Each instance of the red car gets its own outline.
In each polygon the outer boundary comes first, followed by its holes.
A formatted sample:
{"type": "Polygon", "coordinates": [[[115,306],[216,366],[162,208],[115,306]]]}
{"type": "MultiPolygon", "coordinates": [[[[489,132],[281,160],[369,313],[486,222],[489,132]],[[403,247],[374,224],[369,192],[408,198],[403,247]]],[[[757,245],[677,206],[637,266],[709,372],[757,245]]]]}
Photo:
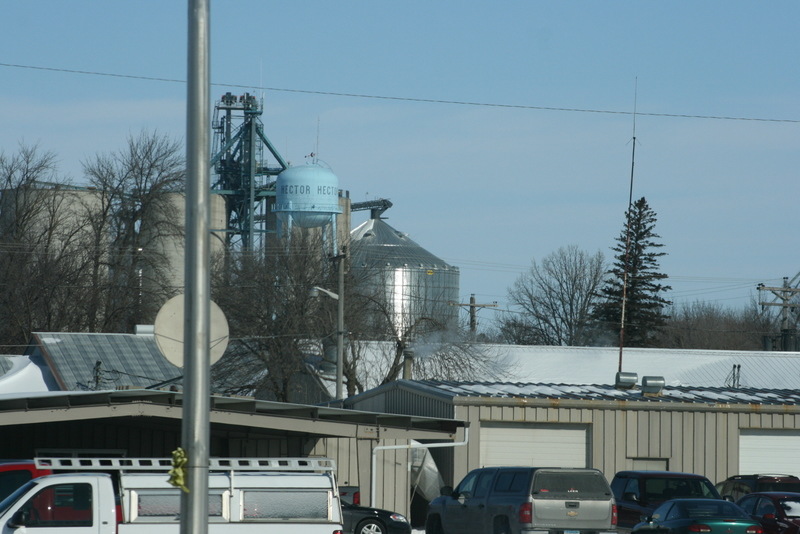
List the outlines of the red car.
{"type": "Polygon", "coordinates": [[[786,492],[754,492],[743,497],[736,503],[742,508],[753,518],[761,523],[764,529],[764,534],[800,534],[800,493],[786,492]]]}

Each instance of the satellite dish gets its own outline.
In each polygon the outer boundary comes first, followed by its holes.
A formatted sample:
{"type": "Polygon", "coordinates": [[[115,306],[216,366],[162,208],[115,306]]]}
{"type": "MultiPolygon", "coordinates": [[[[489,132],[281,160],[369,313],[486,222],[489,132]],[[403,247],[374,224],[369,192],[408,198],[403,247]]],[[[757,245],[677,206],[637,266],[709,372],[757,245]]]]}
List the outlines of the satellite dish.
{"type": "MultiPolygon", "coordinates": [[[[158,346],[162,354],[169,362],[178,367],[183,367],[184,351],[184,295],[180,294],[172,298],[163,305],[157,314],[154,325],[154,335],[158,346]]],[[[210,364],[216,363],[224,353],[229,341],[229,328],[227,320],[221,309],[214,302],[210,300],[210,341],[209,354],[210,364]]]]}

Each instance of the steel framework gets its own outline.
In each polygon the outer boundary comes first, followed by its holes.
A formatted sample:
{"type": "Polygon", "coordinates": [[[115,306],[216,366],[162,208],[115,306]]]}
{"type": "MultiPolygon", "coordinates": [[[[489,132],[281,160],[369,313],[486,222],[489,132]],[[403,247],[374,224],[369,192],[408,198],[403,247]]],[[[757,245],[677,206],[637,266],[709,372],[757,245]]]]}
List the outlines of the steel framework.
{"type": "Polygon", "coordinates": [[[224,196],[225,202],[227,228],[211,230],[225,232],[227,246],[239,246],[243,249],[254,249],[267,232],[274,232],[275,228],[268,228],[268,199],[275,197],[275,182],[273,178],[287,168],[287,164],[266,136],[261,121],[262,108],[255,96],[248,93],[238,96],[228,92],[216,103],[212,127],[214,134],[211,165],[216,178],[212,185],[212,192],[224,196]],[[267,152],[275,159],[273,165],[267,162],[267,152]]]}

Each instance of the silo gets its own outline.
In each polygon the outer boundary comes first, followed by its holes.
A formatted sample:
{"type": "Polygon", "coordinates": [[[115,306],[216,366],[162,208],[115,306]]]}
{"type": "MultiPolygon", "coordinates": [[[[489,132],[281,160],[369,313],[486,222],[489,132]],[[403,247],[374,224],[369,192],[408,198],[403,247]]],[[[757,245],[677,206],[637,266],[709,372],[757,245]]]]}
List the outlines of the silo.
{"type": "Polygon", "coordinates": [[[35,244],[66,252],[85,254],[91,251],[97,237],[92,222],[97,220],[103,203],[103,193],[93,189],[59,185],[30,188],[9,189],[0,191],[0,241],[9,242],[17,239],[32,247],[35,244]]]}
{"type": "Polygon", "coordinates": [[[390,313],[398,331],[406,335],[412,326],[421,331],[454,328],[458,321],[459,275],[458,267],[451,266],[379,218],[373,218],[351,231],[351,268],[358,283],[366,285],[361,290],[374,293],[390,313]]]}
{"type": "MultiPolygon", "coordinates": [[[[144,291],[152,291],[165,285],[170,287],[175,294],[183,292],[185,277],[185,227],[186,201],[184,193],[167,193],[160,197],[158,202],[154,203],[141,227],[141,254],[147,256],[149,261],[144,262],[145,270],[142,275],[144,291]]],[[[211,216],[210,221],[210,229],[215,230],[224,229],[226,224],[225,200],[221,195],[212,194],[209,199],[211,216]]],[[[225,244],[224,234],[220,231],[212,231],[209,244],[212,256],[223,252],[225,244]]]]}

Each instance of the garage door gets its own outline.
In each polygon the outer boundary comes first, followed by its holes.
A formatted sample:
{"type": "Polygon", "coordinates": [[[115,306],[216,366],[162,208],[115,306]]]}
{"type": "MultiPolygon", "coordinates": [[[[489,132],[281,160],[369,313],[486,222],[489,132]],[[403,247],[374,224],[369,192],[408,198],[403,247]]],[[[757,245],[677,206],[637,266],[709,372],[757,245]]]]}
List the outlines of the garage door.
{"type": "Polygon", "coordinates": [[[740,449],[739,474],[777,473],[784,474],[800,475],[800,456],[798,452],[800,448],[800,431],[787,430],[742,429],[740,433],[739,445],[740,449]]]}
{"type": "Polygon", "coordinates": [[[480,436],[480,465],[485,466],[519,465],[563,467],[585,467],[589,466],[588,451],[588,428],[582,425],[532,425],[487,422],[481,423],[480,436]]]}

